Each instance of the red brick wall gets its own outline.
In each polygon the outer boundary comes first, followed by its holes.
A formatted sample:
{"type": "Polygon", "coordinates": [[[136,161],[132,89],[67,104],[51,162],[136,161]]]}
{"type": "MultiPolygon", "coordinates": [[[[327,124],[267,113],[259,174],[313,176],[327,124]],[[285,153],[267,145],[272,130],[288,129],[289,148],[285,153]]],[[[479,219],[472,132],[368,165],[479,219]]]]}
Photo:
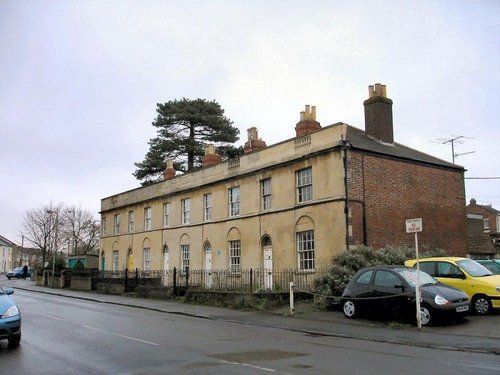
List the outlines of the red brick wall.
{"type": "Polygon", "coordinates": [[[414,246],[414,235],[405,233],[405,219],[422,217],[423,231],[418,234],[419,248],[423,251],[427,249],[441,248],[454,255],[466,255],[466,227],[465,194],[462,172],[454,170],[440,168],[360,153],[356,151],[350,151],[348,160],[349,176],[349,201],[360,202],[352,204],[353,243],[363,236],[363,228],[358,226],[362,219],[355,217],[364,211],[356,207],[364,204],[366,245],[376,248],[383,247],[387,244],[414,246]]]}

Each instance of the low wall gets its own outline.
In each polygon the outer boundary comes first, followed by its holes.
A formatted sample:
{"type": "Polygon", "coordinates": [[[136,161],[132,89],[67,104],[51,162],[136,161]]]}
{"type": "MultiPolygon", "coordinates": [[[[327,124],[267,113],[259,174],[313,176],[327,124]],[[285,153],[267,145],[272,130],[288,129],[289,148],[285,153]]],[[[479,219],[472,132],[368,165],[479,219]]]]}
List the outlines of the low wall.
{"type": "Polygon", "coordinates": [[[109,294],[120,295],[124,293],[125,289],[123,285],[118,284],[98,283],[97,286],[97,291],[102,293],[109,294]]]}
{"type": "Polygon", "coordinates": [[[75,290],[86,291],[91,291],[92,289],[92,280],[90,277],[86,277],[72,276],[71,279],[71,285],[69,289],[75,290]]]}
{"type": "Polygon", "coordinates": [[[174,292],[172,287],[161,287],[143,286],[139,286],[135,289],[135,293],[137,297],[145,298],[158,299],[169,299],[174,297],[174,292]]]}

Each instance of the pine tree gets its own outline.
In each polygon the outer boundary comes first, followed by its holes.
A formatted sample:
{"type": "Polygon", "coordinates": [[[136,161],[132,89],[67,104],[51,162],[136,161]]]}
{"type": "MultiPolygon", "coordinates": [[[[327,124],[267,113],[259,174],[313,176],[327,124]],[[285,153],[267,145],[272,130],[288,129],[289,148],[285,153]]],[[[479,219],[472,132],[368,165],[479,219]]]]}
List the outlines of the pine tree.
{"type": "Polygon", "coordinates": [[[189,171],[201,166],[201,159],[204,154],[204,144],[211,143],[224,148],[233,149],[232,144],[238,140],[239,130],[232,125],[232,121],[224,116],[224,111],[216,101],[208,101],[204,99],[191,100],[184,98],[180,100],[170,101],[163,104],[158,103],[156,111],[158,115],[152,125],[157,128],[157,136],[149,140],[150,148],[142,162],[134,163],[137,168],[133,174],[136,178],[146,184],[160,180],[166,164],[166,159],[173,159],[176,170],[189,171]]]}

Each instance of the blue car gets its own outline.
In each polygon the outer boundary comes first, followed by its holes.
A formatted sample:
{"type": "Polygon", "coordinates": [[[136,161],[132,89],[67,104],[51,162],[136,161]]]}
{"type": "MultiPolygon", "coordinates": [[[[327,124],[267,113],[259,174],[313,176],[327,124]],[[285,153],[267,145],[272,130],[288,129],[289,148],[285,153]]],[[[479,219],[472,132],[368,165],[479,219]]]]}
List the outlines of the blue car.
{"type": "Polygon", "coordinates": [[[9,347],[14,347],[20,344],[21,337],[21,315],[18,308],[10,296],[14,293],[14,289],[0,286],[0,340],[8,340],[9,347]]]}
{"type": "MultiPolygon", "coordinates": [[[[11,278],[15,278],[19,279],[24,277],[23,272],[23,267],[17,267],[7,273],[6,276],[10,281],[11,278]]],[[[33,269],[32,267],[28,267],[26,277],[29,278],[30,278],[33,271],[33,269]]]]}

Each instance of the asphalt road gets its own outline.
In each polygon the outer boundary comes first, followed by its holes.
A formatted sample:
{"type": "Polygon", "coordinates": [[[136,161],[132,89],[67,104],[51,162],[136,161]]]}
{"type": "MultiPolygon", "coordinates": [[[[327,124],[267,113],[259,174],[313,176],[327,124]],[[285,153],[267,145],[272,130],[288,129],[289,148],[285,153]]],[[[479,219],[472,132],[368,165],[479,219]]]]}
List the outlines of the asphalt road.
{"type": "Polygon", "coordinates": [[[62,297],[17,289],[14,296],[23,314],[23,337],[20,347],[8,350],[6,342],[0,342],[0,374],[221,374],[393,374],[402,373],[415,374],[498,374],[500,370],[499,355],[425,348],[359,339],[312,335],[294,331],[225,321],[214,320],[62,297]]]}

